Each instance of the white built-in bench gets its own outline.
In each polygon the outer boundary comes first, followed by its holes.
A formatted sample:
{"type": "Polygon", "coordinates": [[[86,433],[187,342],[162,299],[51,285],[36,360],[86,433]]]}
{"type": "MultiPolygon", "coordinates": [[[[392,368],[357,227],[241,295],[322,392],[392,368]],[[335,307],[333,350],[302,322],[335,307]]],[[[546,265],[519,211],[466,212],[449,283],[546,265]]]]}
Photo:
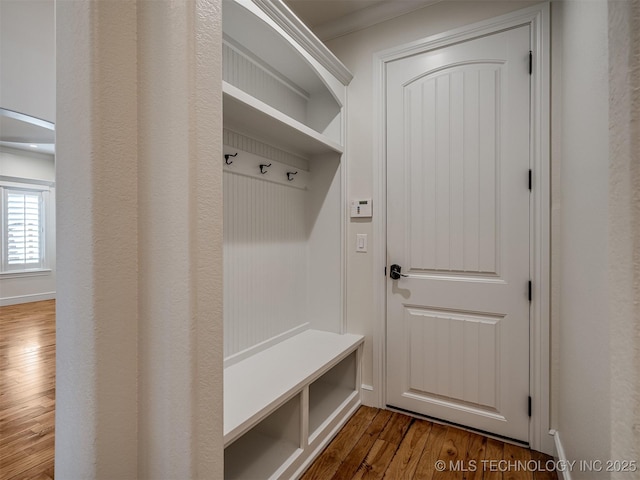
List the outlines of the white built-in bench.
{"type": "Polygon", "coordinates": [[[346,121],[347,87],[353,75],[281,0],[227,0],[223,2],[223,134],[226,146],[219,161],[223,170],[225,223],[224,253],[225,287],[225,333],[224,409],[225,479],[253,480],[298,478],[360,405],[360,361],[363,339],[360,335],[331,333],[345,330],[345,252],[346,121]]]}
{"type": "Polygon", "coordinates": [[[225,479],[240,478],[248,479],[293,478],[300,474],[326,445],[360,404],[359,375],[360,348],[364,339],[361,335],[339,334],[315,330],[307,330],[225,368],[224,377],[224,417],[225,479]]]}

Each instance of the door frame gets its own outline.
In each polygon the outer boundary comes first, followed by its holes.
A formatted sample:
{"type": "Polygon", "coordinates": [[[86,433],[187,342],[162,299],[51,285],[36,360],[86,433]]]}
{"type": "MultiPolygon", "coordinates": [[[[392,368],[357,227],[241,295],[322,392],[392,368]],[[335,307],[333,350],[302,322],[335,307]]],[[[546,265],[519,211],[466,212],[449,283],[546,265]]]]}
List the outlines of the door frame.
{"type": "Polygon", "coordinates": [[[533,294],[530,310],[530,389],[532,400],[532,411],[529,430],[529,443],[531,448],[553,455],[553,439],[550,433],[550,176],[550,4],[546,2],[537,5],[379,52],[374,55],[374,130],[373,163],[374,170],[373,203],[378,205],[373,235],[373,251],[374,273],[373,285],[375,308],[373,335],[373,370],[374,390],[371,399],[380,409],[386,407],[386,276],[381,275],[387,264],[386,223],[386,63],[392,61],[519,26],[530,25],[533,56],[530,105],[531,109],[530,151],[533,176],[530,206],[530,268],[533,285],[533,294]]]}

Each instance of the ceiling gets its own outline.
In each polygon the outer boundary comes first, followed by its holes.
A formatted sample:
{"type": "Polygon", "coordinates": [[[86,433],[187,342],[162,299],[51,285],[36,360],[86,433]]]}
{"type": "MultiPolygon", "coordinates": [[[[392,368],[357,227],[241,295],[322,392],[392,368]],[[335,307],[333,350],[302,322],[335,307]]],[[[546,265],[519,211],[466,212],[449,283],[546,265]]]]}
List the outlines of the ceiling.
{"type": "Polygon", "coordinates": [[[359,30],[437,2],[442,0],[282,0],[322,40],[328,40],[359,30]]]}
{"type": "Polygon", "coordinates": [[[0,146],[3,146],[49,154],[54,154],[55,130],[53,123],[6,109],[0,107],[0,146]]]}
{"type": "Polygon", "coordinates": [[[385,1],[386,0],[285,0],[285,3],[310,27],[315,27],[319,25],[333,21],[359,10],[372,7],[385,1]]]}

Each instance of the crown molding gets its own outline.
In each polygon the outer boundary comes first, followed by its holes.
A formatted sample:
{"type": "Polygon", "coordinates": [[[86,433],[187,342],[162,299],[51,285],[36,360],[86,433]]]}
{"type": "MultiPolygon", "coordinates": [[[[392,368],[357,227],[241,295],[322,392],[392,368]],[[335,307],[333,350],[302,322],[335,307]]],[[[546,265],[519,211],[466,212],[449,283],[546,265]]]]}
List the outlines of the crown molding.
{"type": "Polygon", "coordinates": [[[342,63],[306,25],[280,0],[253,0],[253,3],[257,6],[272,20],[296,41],[304,47],[314,58],[343,84],[348,85],[353,77],[352,73],[342,63]]]}

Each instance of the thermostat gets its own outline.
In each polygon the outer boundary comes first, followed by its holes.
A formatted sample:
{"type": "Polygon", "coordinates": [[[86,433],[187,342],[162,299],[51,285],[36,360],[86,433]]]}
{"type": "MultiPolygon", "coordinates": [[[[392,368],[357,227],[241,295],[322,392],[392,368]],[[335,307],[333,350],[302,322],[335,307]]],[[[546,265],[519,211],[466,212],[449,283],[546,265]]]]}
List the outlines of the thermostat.
{"type": "Polygon", "coordinates": [[[354,218],[368,217],[372,217],[372,199],[362,199],[360,200],[351,200],[351,217],[354,218]]]}

